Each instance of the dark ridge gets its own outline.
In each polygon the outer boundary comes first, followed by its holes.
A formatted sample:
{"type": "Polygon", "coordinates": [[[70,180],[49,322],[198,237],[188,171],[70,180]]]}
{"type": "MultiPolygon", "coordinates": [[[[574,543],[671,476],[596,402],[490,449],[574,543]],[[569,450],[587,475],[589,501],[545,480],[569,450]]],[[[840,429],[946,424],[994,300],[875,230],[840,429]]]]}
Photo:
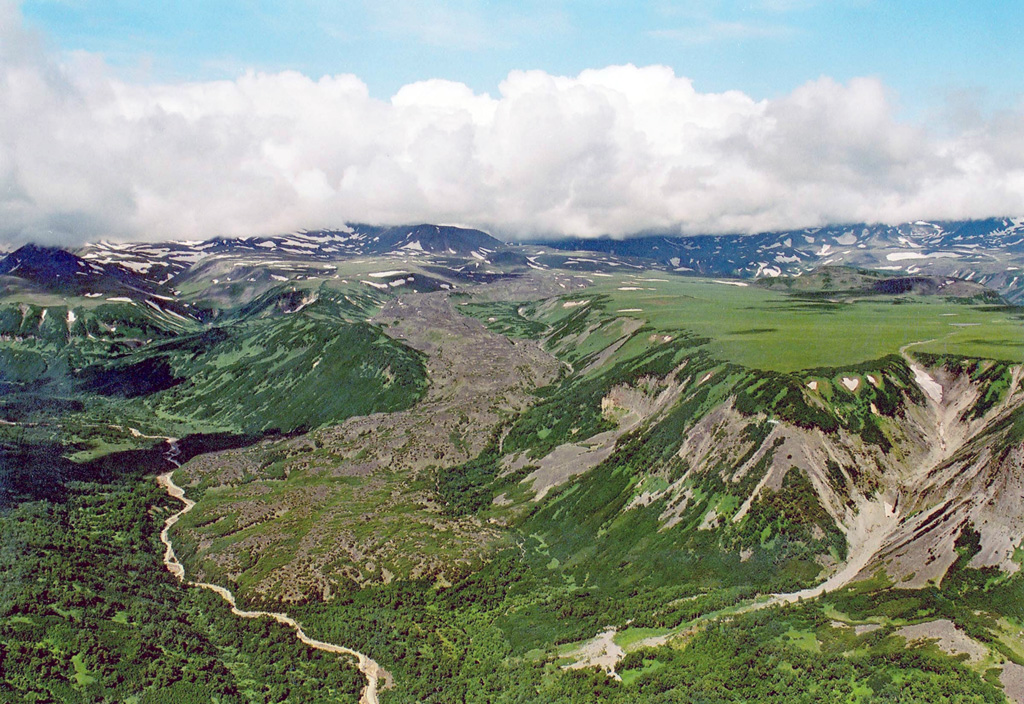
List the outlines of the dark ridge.
{"type": "Polygon", "coordinates": [[[529,261],[527,257],[520,253],[508,250],[496,252],[488,257],[489,262],[497,266],[521,267],[525,268],[529,267],[529,261]]]}
{"type": "Polygon", "coordinates": [[[899,294],[911,292],[927,294],[932,294],[938,291],[940,285],[930,277],[902,277],[879,281],[872,285],[872,290],[882,293],[891,294],[899,294]]]}
{"type": "Polygon", "coordinates": [[[195,317],[188,306],[170,298],[171,291],[140,276],[130,269],[118,264],[106,264],[90,261],[59,248],[28,244],[0,259],[0,276],[9,276],[21,279],[52,293],[68,296],[80,296],[88,293],[131,298],[136,301],[147,302],[160,309],[170,311],[184,317],[195,317]]]}
{"type": "Polygon", "coordinates": [[[153,285],[130,270],[119,265],[90,262],[59,248],[28,244],[9,254],[0,261],[0,275],[14,276],[37,284],[51,291],[81,295],[87,292],[110,293],[132,293],[148,295],[154,292],[153,285]]]}
{"type": "Polygon", "coordinates": [[[491,283],[499,280],[519,277],[522,274],[514,273],[489,273],[476,271],[470,268],[455,269],[433,266],[424,266],[423,269],[431,273],[462,283],[491,283]]]}
{"type": "MultiPolygon", "coordinates": [[[[367,253],[383,253],[406,249],[410,245],[418,243],[420,249],[426,252],[441,254],[450,253],[465,256],[482,249],[495,250],[505,246],[502,242],[479,230],[449,226],[421,224],[415,225],[380,228],[370,228],[360,225],[353,226],[357,231],[368,230],[367,235],[372,235],[366,249],[367,253]]],[[[415,246],[412,251],[418,251],[415,246]]]]}

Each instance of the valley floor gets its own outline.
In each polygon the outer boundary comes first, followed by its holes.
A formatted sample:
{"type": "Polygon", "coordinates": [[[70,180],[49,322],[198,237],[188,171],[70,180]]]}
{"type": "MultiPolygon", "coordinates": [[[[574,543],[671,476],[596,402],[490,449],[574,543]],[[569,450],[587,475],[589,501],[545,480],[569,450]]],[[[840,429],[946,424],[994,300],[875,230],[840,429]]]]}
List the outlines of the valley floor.
{"type": "Polygon", "coordinates": [[[217,594],[230,605],[232,613],[242,618],[268,618],[295,630],[297,639],[303,644],[315,649],[330,653],[349,655],[356,659],[359,669],[367,679],[367,683],[360,697],[359,704],[379,704],[377,693],[379,681],[383,678],[387,681],[391,677],[376,662],[364,654],[342,646],[313,639],[308,636],[297,622],[286,614],[277,612],[242,610],[238,608],[233,594],[225,588],[208,583],[185,581],[185,569],[176,557],[169,535],[170,528],[183,516],[195,507],[195,503],[187,498],[183,489],[174,483],[172,477],[173,472],[168,472],[157,476],[157,482],[170,496],[184,503],[184,508],[168,517],[165,521],[160,537],[166,549],[163,560],[168,570],[183,584],[209,590],[217,594]]]}

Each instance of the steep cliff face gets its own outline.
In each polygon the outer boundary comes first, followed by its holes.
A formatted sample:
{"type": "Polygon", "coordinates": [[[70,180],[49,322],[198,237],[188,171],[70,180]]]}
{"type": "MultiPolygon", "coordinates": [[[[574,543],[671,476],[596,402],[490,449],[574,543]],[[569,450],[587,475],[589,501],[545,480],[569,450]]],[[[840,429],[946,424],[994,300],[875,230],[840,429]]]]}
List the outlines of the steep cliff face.
{"type": "MultiPolygon", "coordinates": [[[[1024,526],[1024,394],[1021,366],[978,361],[906,356],[868,370],[807,374],[797,402],[784,407],[767,403],[751,413],[750,394],[772,381],[743,379],[733,385],[725,401],[696,416],[671,459],[637,469],[646,476],[636,483],[647,486],[626,508],[660,507],[659,531],[717,531],[722,549],[739,549],[744,560],[769,545],[773,531],[807,542],[815,550],[844,545],[845,551],[820,552],[815,559],[824,567],[818,579],[843,573],[843,582],[883,573],[890,581],[914,588],[939,581],[958,556],[954,545],[966,531],[976,531],[981,545],[969,564],[1015,572],[1020,566],[1013,560],[1024,526]],[[813,425],[799,420],[813,411],[836,422],[813,425]],[[781,513],[790,514],[770,531],[765,514],[781,513]],[[761,538],[755,545],[748,538],[756,528],[761,538]],[[663,479],[656,490],[647,476],[663,479]],[[842,539],[824,539],[835,530],[842,539]]],[[[629,406],[632,412],[646,415],[643,434],[654,443],[658,426],[671,422],[672,410],[646,394],[638,388],[616,389],[607,406],[629,406]]],[[[682,405],[695,395],[674,389],[682,405]]],[[[773,390],[771,399],[779,400],[783,392],[773,390]]]]}
{"type": "Polygon", "coordinates": [[[967,531],[976,531],[981,544],[969,563],[973,567],[995,567],[1007,572],[1017,572],[1020,564],[1013,559],[1024,532],[1024,389],[1021,385],[1021,367],[948,360],[945,364],[929,367],[937,387],[924,407],[915,408],[931,451],[918,464],[911,466],[901,494],[903,498],[902,519],[872,563],[906,586],[914,587],[940,581],[957,556],[954,545],[967,531]]]}

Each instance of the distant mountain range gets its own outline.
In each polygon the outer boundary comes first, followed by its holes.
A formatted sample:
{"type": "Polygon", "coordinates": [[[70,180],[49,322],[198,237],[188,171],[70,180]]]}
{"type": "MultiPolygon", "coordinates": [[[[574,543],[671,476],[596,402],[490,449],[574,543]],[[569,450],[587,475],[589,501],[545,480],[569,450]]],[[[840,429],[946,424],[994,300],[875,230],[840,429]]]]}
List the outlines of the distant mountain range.
{"type": "Polygon", "coordinates": [[[891,273],[892,277],[909,276],[949,277],[986,286],[1011,302],[1024,302],[1024,218],[945,222],[918,221],[899,225],[845,225],[748,235],[638,236],[622,239],[565,239],[506,244],[480,230],[426,224],[386,227],[351,223],[339,229],[303,231],[283,235],[189,241],[88,244],[73,253],[27,245],[0,262],[0,275],[14,275],[37,281],[46,280],[69,292],[134,292],[157,296],[200,260],[249,259],[264,264],[269,260],[316,262],[377,255],[451,257],[451,270],[473,281],[518,269],[555,267],[584,271],[611,266],[629,266],[721,277],[754,278],[798,277],[825,266],[845,266],[891,273]]]}
{"type": "Polygon", "coordinates": [[[551,240],[540,243],[555,249],[573,251],[591,251],[657,262],[660,266],[677,271],[716,276],[753,277],[799,276],[822,266],[843,265],[903,274],[949,276],[979,283],[1014,301],[1024,300],[1024,218],[1004,218],[973,221],[935,222],[918,221],[894,226],[865,224],[814,228],[751,235],[661,236],[632,237],[625,239],[591,239],[551,240]]]}
{"type": "Polygon", "coordinates": [[[401,253],[412,255],[422,253],[470,257],[475,251],[482,259],[484,254],[506,246],[480,230],[425,224],[395,227],[384,227],[361,224],[352,224],[336,230],[305,230],[290,234],[241,238],[216,238],[202,242],[174,241],[162,243],[119,243],[103,242],[87,245],[78,251],[79,256],[89,261],[105,264],[115,264],[131,269],[150,280],[166,282],[199,260],[214,255],[256,254],[265,257],[284,257],[311,260],[328,260],[346,257],[401,253]]]}

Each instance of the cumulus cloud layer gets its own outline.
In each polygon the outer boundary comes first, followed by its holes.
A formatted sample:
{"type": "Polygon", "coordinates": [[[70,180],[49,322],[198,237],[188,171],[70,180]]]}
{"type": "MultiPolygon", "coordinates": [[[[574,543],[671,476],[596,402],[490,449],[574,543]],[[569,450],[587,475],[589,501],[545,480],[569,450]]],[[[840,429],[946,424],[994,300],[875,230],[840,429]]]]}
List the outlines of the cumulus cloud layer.
{"type": "Polygon", "coordinates": [[[883,85],[868,77],[843,84],[821,77],[776,100],[757,101],[739,92],[703,94],[667,67],[613,66],[566,78],[535,71],[509,73],[496,98],[445,80],[432,80],[405,86],[387,102],[371,98],[363,81],[349,74],[313,79],[297,73],[248,73],[232,81],[168,84],[134,83],[120,78],[95,56],[79,55],[57,62],[23,26],[16,10],[0,3],[0,237],[11,241],[40,240],[70,243],[95,238],[199,238],[336,226],[345,221],[458,223],[486,228],[506,236],[623,234],[649,229],[689,233],[758,231],[837,222],[976,217],[1024,213],[1024,114],[1005,114],[943,136],[897,120],[883,85]]]}

